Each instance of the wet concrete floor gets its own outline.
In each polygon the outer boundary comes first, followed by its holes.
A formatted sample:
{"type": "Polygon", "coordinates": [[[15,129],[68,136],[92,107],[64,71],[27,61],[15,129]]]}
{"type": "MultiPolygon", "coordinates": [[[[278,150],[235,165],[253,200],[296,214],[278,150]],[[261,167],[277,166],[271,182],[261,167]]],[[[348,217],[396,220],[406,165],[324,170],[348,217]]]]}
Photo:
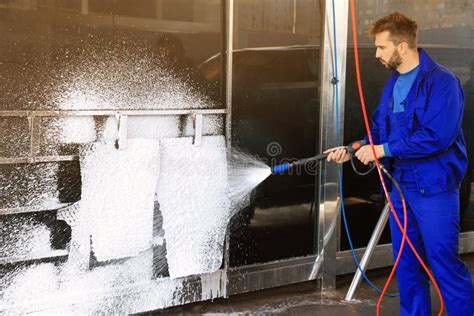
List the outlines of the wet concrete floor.
{"type": "MultiPolygon", "coordinates": [[[[376,315],[376,305],[379,295],[364,281],[356,293],[354,301],[348,302],[343,300],[352,280],[353,274],[338,277],[336,291],[321,293],[317,290],[315,282],[309,282],[232,296],[227,299],[217,299],[212,302],[208,301],[186,305],[148,314],[149,315],[257,315],[325,315],[329,316],[336,315],[376,315]]],[[[385,297],[381,307],[381,315],[399,315],[399,298],[385,297]]],[[[368,272],[369,278],[381,288],[390,274],[389,267],[368,272]]],[[[474,253],[462,255],[462,258],[469,267],[472,275],[474,275],[474,253]]],[[[435,291],[432,286],[432,314],[437,315],[439,308],[439,301],[435,291]]],[[[396,280],[393,280],[388,292],[393,293],[397,292],[396,280]]]]}

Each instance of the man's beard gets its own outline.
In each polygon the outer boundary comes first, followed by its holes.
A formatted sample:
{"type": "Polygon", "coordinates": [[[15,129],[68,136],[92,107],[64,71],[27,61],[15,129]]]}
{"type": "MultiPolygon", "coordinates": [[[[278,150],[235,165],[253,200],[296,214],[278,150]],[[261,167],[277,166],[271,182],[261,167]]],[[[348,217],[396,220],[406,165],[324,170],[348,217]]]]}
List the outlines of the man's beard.
{"type": "Polygon", "coordinates": [[[396,49],[388,61],[389,62],[386,62],[380,58],[379,59],[379,60],[387,69],[392,70],[396,70],[398,66],[402,63],[402,60],[400,55],[396,49]]]}

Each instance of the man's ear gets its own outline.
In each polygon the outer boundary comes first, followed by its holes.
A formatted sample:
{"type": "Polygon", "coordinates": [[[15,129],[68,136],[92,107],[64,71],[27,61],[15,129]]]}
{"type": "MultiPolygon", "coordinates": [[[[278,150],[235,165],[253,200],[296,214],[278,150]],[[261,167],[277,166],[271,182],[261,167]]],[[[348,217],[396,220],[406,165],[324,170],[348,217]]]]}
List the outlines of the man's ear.
{"type": "Polygon", "coordinates": [[[398,48],[400,55],[402,55],[406,54],[409,50],[409,46],[407,42],[404,41],[400,42],[400,43],[397,48],[398,48]]]}

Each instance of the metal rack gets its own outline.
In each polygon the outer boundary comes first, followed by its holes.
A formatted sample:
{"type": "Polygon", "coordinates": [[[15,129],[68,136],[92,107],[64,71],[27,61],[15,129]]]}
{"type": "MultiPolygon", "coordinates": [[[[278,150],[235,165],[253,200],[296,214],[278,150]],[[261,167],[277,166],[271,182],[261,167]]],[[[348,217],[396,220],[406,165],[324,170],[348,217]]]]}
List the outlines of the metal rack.
{"type": "MultiPolygon", "coordinates": [[[[125,149],[127,145],[127,138],[128,118],[132,116],[191,116],[194,128],[193,144],[198,146],[202,143],[203,131],[203,117],[207,115],[224,115],[228,112],[224,109],[196,109],[174,110],[157,110],[35,110],[22,110],[0,111],[0,118],[11,117],[22,117],[26,118],[28,122],[29,144],[28,156],[24,157],[0,157],[0,165],[49,163],[79,160],[78,155],[40,156],[40,145],[42,126],[42,118],[47,117],[69,117],[73,116],[80,117],[90,116],[95,117],[115,117],[117,120],[117,135],[116,144],[118,149],[125,149]]],[[[55,260],[61,260],[68,257],[68,250],[59,249],[46,253],[22,256],[4,257],[0,257],[0,265],[13,264],[36,261],[55,260]]],[[[46,208],[36,205],[20,207],[6,208],[0,208],[0,216],[37,212],[46,212],[65,208],[73,204],[71,203],[58,203],[55,205],[50,205],[46,208]]]]}
{"type": "Polygon", "coordinates": [[[0,164],[11,164],[53,162],[70,161],[79,159],[76,155],[50,156],[41,156],[37,153],[40,153],[41,117],[57,117],[80,116],[91,116],[95,117],[100,116],[116,117],[118,121],[118,141],[121,148],[126,148],[128,116],[162,116],[185,115],[191,116],[193,120],[195,133],[193,137],[193,144],[200,145],[202,140],[203,128],[203,116],[206,115],[226,114],[228,112],[224,109],[189,109],[187,110],[48,110],[42,110],[32,111],[24,110],[0,111],[0,117],[25,117],[28,121],[30,145],[29,155],[26,157],[18,157],[12,158],[4,157],[0,157],[0,164]]]}

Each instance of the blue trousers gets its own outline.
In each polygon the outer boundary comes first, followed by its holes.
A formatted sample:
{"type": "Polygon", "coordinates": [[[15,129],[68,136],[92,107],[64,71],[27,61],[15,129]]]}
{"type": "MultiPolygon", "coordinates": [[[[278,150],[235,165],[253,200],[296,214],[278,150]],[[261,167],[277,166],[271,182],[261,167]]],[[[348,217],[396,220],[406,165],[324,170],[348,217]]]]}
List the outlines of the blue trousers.
{"type": "MultiPolygon", "coordinates": [[[[459,200],[459,190],[429,196],[423,195],[417,191],[403,190],[407,207],[407,214],[408,222],[407,233],[409,238],[424,261],[431,269],[432,273],[440,288],[448,315],[459,316],[474,316],[474,291],[470,273],[466,265],[460,259],[458,253],[460,225],[459,200]]],[[[431,304],[429,278],[406,242],[403,251],[396,273],[400,295],[400,315],[431,315],[431,304]]],[[[402,233],[397,224],[392,213],[390,211],[390,226],[395,259],[398,254],[402,237],[402,233]]],[[[393,188],[391,198],[401,223],[403,225],[403,212],[401,200],[397,191],[393,188]]]]}

